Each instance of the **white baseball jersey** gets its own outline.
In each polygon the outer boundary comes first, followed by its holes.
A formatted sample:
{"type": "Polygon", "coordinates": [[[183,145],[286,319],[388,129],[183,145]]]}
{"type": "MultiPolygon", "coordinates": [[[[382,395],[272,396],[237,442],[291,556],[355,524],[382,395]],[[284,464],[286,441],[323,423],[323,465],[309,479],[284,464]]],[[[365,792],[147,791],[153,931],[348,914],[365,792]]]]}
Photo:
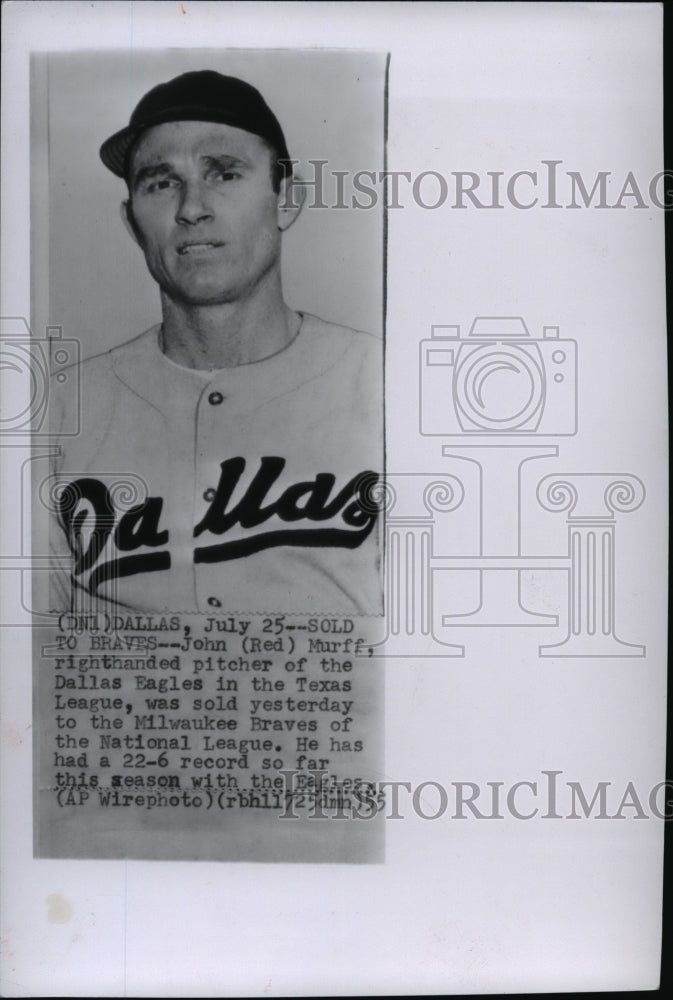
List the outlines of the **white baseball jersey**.
{"type": "Polygon", "coordinates": [[[73,407],[80,405],[80,435],[59,438],[57,506],[51,531],[53,549],[72,570],[53,574],[52,611],[73,607],[126,608],[147,612],[324,612],[343,614],[380,614],[382,610],[378,513],[371,489],[382,471],[382,362],[379,338],[304,315],[298,335],[286,349],[259,362],[208,372],[186,369],[170,361],[160,350],[158,326],[116,349],[85,362],[79,369],[79,392],[54,402],[52,429],[73,425],[73,407]]]}

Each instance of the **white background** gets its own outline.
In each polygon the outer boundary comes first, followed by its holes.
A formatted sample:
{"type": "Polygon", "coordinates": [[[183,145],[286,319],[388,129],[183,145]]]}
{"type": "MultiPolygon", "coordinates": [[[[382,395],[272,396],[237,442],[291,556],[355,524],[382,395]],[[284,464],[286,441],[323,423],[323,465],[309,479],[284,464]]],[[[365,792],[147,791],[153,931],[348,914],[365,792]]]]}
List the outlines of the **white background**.
{"type": "MultiPolygon", "coordinates": [[[[3,823],[5,995],[290,995],[654,989],[658,978],[662,828],[654,820],[498,821],[405,818],[387,823],[387,861],[381,866],[295,866],[33,861],[31,854],[29,629],[3,629],[4,715],[3,823]],[[69,922],[49,922],[47,895],[60,892],[73,906],[69,922]]],[[[475,315],[523,315],[533,332],[550,323],[578,342],[580,354],[579,434],[563,443],[558,463],[538,472],[633,472],[647,485],[646,504],[619,522],[617,603],[620,635],[648,646],[641,660],[538,659],[537,644],[552,638],[545,630],[472,630],[464,660],[391,659],[387,669],[387,779],[403,781],[540,781],[542,769],[555,769],[591,790],[602,780],[646,790],[663,777],[665,704],[666,450],[663,216],[659,210],[459,210],[446,207],[432,212],[412,206],[388,215],[387,438],[390,470],[433,474],[443,469],[439,440],[418,436],[418,345],[434,324],[470,324],[475,315]]],[[[17,4],[5,8],[3,158],[3,315],[29,315],[28,53],[31,48],[258,47],[328,46],[390,51],[388,166],[400,170],[536,170],[542,159],[559,159],[591,180],[598,170],[612,170],[617,188],[629,170],[646,182],[661,166],[660,10],[657,5],[183,4],[17,4]]],[[[531,534],[557,553],[564,517],[549,514],[531,523],[531,534]]],[[[5,548],[11,536],[13,509],[4,504],[5,548]]],[[[552,587],[546,598],[561,611],[562,596],[552,587]]]]}

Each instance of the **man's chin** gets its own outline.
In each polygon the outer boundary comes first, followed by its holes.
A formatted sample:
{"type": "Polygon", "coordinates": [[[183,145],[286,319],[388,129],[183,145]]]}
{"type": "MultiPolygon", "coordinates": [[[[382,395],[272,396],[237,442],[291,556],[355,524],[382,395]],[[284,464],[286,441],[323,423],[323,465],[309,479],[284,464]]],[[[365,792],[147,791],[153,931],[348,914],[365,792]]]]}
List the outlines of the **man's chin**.
{"type": "Polygon", "coordinates": [[[164,289],[165,294],[177,305],[190,308],[209,307],[231,304],[240,298],[240,292],[234,288],[225,288],[219,287],[215,288],[201,287],[199,288],[164,289]]]}

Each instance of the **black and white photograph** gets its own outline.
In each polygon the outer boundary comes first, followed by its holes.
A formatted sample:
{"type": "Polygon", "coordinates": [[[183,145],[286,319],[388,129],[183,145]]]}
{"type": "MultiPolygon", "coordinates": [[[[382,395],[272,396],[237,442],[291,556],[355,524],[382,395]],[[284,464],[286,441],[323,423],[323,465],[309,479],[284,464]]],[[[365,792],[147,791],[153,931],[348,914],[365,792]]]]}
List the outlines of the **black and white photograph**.
{"type": "Polygon", "coordinates": [[[366,863],[381,860],[383,843],[377,798],[383,694],[378,663],[364,659],[383,616],[382,478],[383,474],[383,204],[340,221],[332,181],[368,164],[375,179],[384,168],[385,52],[165,51],[153,52],[139,67],[126,52],[36,54],[33,63],[33,200],[49,249],[46,274],[35,227],[34,315],[42,304],[60,333],[50,345],[49,461],[33,463],[35,539],[47,530],[48,572],[35,574],[35,609],[58,617],[51,650],[36,627],[36,699],[46,726],[37,736],[36,851],[47,856],[366,863]],[[371,822],[309,823],[306,806],[357,807],[371,822]]]}
{"type": "Polygon", "coordinates": [[[35,173],[48,161],[45,223],[50,269],[33,277],[49,316],[78,343],[82,365],[57,365],[52,394],[50,431],[60,450],[48,488],[54,510],[49,549],[65,568],[53,571],[49,610],[124,608],[148,612],[261,611],[382,615],[381,536],[375,497],[383,469],[383,205],[340,219],[326,171],[383,170],[385,55],[342,52],[153,52],[139,65],[125,53],[65,53],[34,57],[34,116],[45,121],[34,148],[35,173]],[[266,99],[275,100],[290,139],[266,99]],[[201,170],[187,178],[186,159],[201,170]],[[292,258],[283,270],[280,248],[292,258]]]}
{"type": "Polygon", "coordinates": [[[485,995],[652,991],[666,983],[664,843],[673,804],[667,772],[668,447],[665,227],[673,201],[664,123],[666,19],[659,3],[373,3],[19,0],[3,5],[0,495],[0,993],[9,996],[275,996],[485,995]]]}

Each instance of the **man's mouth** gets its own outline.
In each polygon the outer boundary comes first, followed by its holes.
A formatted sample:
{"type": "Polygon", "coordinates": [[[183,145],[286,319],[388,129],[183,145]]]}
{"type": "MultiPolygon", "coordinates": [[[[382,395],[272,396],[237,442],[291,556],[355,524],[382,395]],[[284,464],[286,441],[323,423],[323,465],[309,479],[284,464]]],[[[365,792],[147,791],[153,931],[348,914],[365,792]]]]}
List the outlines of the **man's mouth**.
{"type": "Polygon", "coordinates": [[[207,254],[223,246],[223,242],[213,241],[202,241],[183,244],[177,247],[177,253],[182,256],[187,255],[192,255],[194,256],[207,254]]]}

